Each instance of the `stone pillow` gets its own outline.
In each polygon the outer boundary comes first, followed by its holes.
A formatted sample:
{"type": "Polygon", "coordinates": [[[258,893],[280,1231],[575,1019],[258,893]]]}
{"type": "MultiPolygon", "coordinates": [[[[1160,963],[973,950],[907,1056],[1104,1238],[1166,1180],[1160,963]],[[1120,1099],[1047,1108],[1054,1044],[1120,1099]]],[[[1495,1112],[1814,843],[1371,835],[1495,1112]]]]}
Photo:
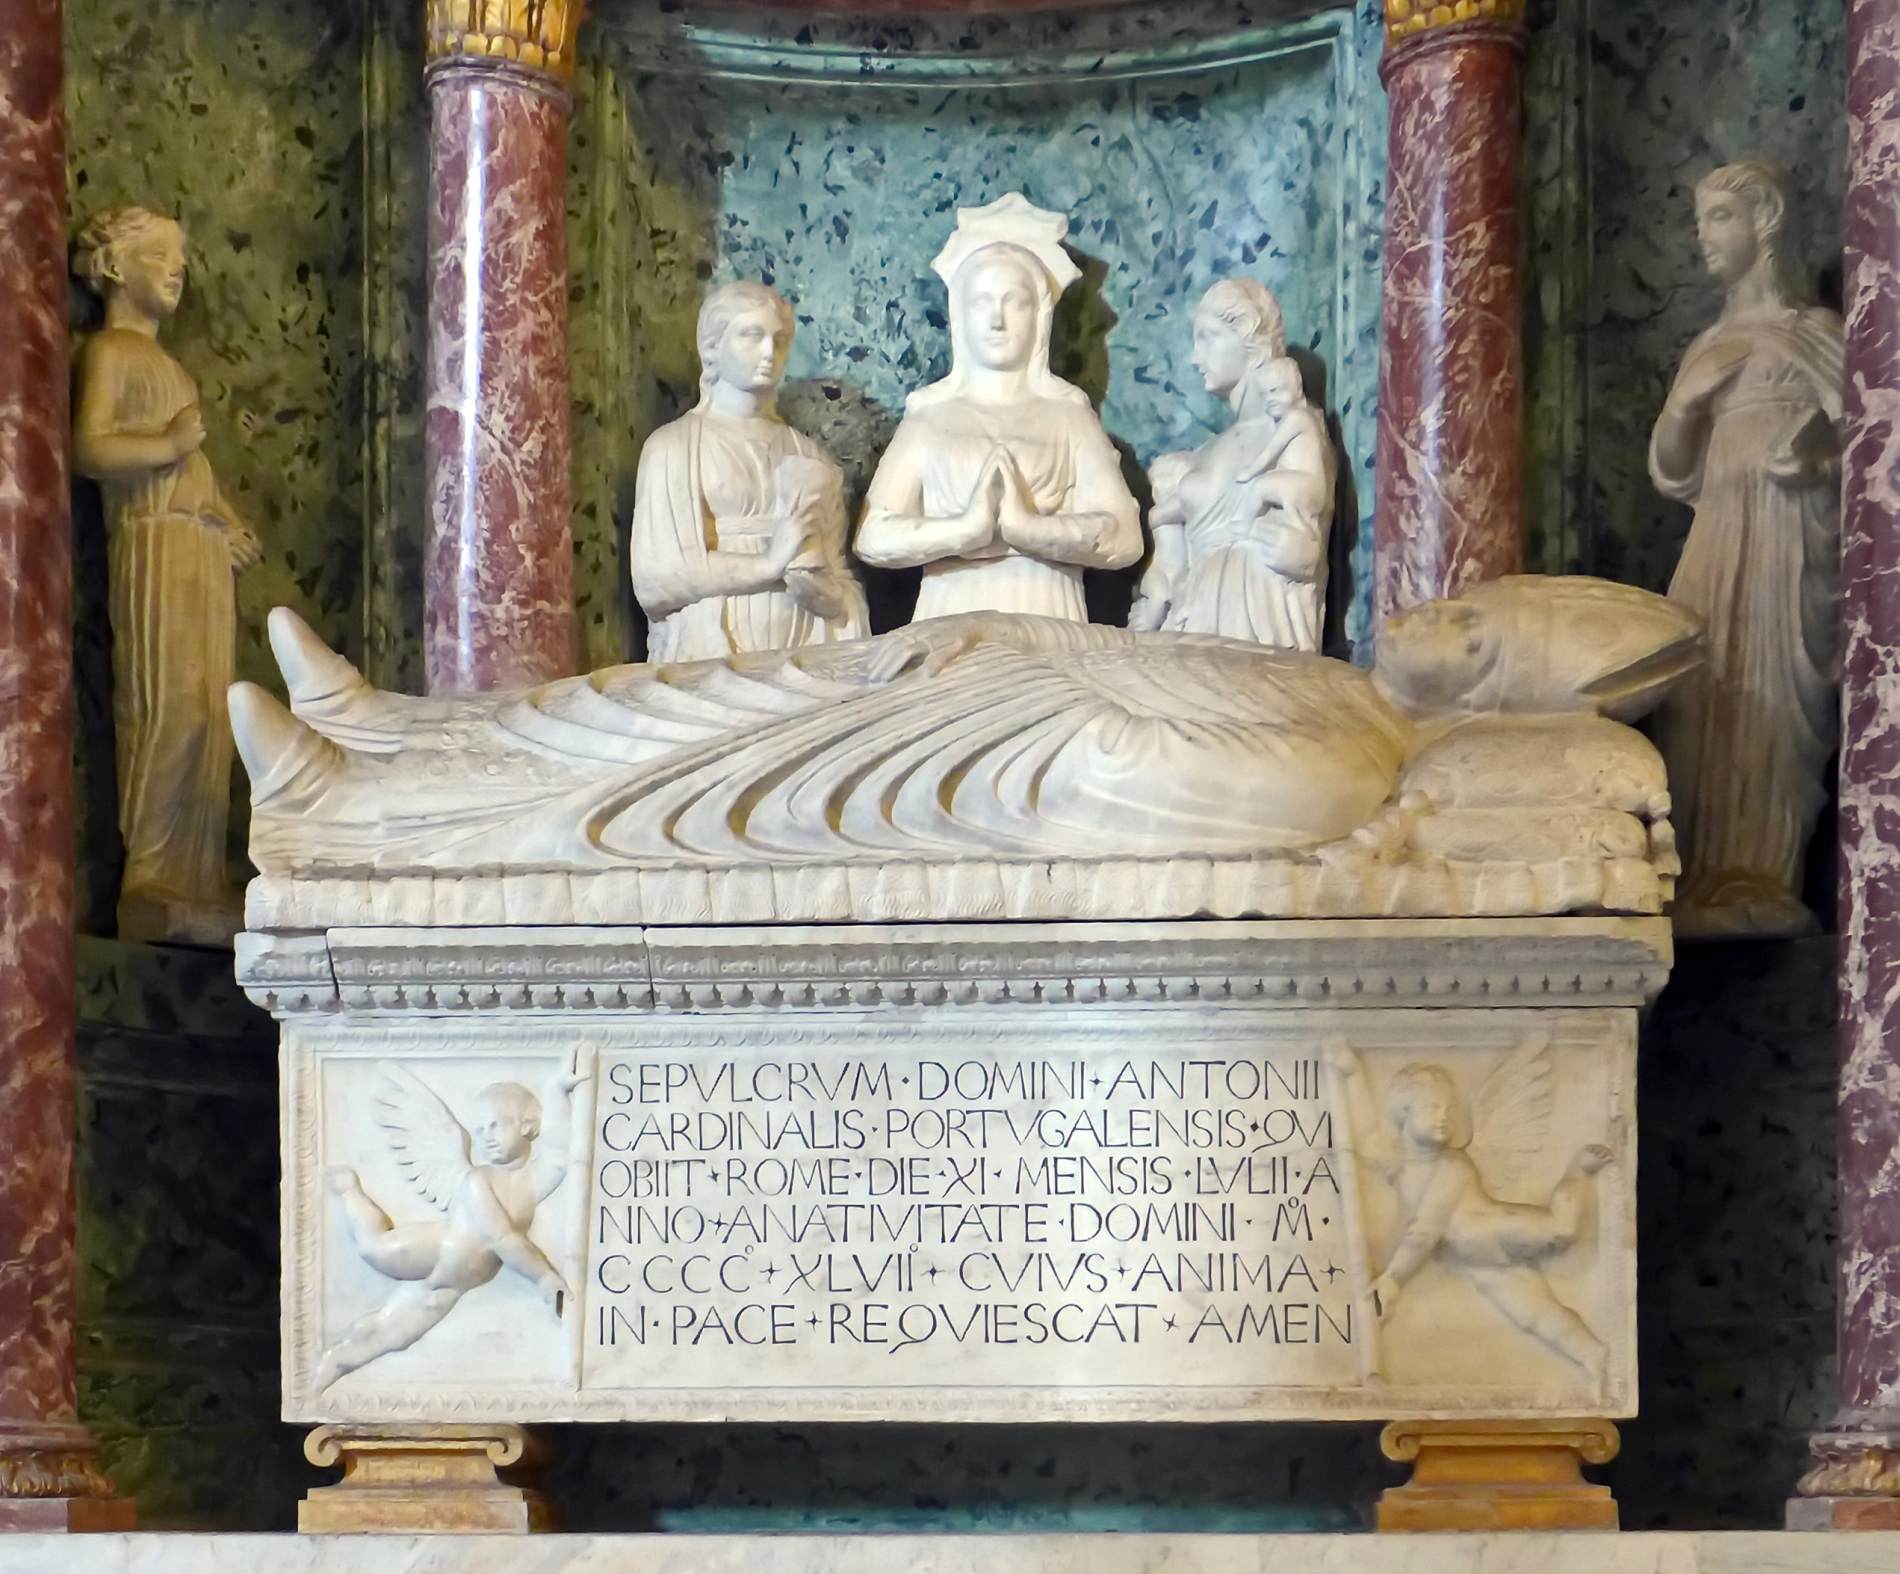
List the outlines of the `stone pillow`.
{"type": "Polygon", "coordinates": [[[1654,819],[1668,812],[1667,782],[1662,758],[1650,741],[1629,726],[1597,716],[1570,715],[1538,718],[1482,717],[1461,723],[1414,750],[1402,773],[1401,791],[1426,795],[1435,809],[1534,808],[1550,810],[1609,809],[1654,819]]]}

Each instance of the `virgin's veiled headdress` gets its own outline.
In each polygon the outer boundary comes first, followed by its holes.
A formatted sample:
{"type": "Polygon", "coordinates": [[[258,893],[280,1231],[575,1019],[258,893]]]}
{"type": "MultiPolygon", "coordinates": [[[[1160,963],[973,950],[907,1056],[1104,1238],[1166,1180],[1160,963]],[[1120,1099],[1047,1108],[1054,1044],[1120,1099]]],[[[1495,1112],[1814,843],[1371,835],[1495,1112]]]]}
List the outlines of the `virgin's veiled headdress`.
{"type": "Polygon", "coordinates": [[[967,326],[959,299],[959,280],[979,258],[1000,253],[1020,262],[1036,281],[1038,297],[1037,327],[1027,371],[1028,390],[1033,397],[1087,404],[1087,394],[1050,371],[1050,347],[1056,301],[1082,271],[1061,243],[1069,230],[1066,216],[1038,208],[1018,191],[979,208],[959,208],[957,227],[930,266],[948,286],[953,366],[947,377],[910,394],[906,408],[913,410],[958,397],[967,385],[967,326]]]}

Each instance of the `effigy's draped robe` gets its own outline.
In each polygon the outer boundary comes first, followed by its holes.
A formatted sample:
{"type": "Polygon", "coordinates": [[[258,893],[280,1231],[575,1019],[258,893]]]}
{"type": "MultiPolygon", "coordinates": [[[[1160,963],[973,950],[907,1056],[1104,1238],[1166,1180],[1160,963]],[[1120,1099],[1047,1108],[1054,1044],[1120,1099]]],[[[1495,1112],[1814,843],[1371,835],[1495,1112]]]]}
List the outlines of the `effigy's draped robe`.
{"type": "MultiPolygon", "coordinates": [[[[1799,901],[1803,849],[1825,799],[1823,772],[1837,741],[1839,501],[1837,480],[1823,472],[1790,484],[1767,473],[1766,461],[1785,452],[1817,414],[1839,422],[1843,355],[1840,319],[1829,311],[1809,307],[1770,324],[1749,323],[1754,348],[1743,368],[1712,402],[1710,434],[1699,464],[1685,474],[1670,474],[1652,443],[1650,469],[1659,491],[1693,505],[1696,514],[1668,596],[1702,616],[1707,630],[1708,664],[1679,687],[1660,712],[1657,740],[1667,761],[1675,822],[1684,860],[1683,906],[1716,906],[1753,900],[1789,904],[1799,901]]],[[[1685,369],[1726,329],[1719,323],[1699,337],[1683,360],[1685,369]]]]}
{"type": "Polygon", "coordinates": [[[805,608],[782,586],[749,594],[692,596],[706,581],[709,551],[760,555],[769,549],[780,487],[775,466],[787,457],[819,462],[824,456],[818,445],[782,422],[770,419],[736,420],[696,410],[652,434],[642,453],[636,483],[632,556],[635,585],[643,604],[679,603],[675,609],[649,621],[648,660],[656,662],[694,661],[857,638],[867,633],[861,598],[842,559],[843,515],[826,521],[825,564],[850,591],[854,603],[842,617],[828,622],[805,608]]]}
{"type": "MultiPolygon", "coordinates": [[[[226,692],[235,675],[235,588],[229,538],[216,479],[202,451],[196,451],[129,484],[107,483],[110,624],[113,638],[114,722],[120,822],[126,857],[121,900],[157,897],[216,904],[227,900],[226,840],[233,744],[226,714],[226,692]]],[[[88,363],[109,354],[111,371],[86,366],[85,375],[110,375],[116,384],[112,423],[116,430],[157,433],[199,396],[190,375],[151,337],[109,328],[87,346],[88,363]]]]}

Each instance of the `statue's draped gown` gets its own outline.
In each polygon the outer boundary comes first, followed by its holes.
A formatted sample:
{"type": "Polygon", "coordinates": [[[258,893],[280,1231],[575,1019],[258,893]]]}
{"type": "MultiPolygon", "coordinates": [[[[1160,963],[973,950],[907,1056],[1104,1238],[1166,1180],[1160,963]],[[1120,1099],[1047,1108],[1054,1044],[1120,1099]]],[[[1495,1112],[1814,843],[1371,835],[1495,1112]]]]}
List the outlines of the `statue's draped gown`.
{"type": "Polygon", "coordinates": [[[1695,506],[1694,520],[1668,594],[1706,620],[1709,664],[1680,687],[1661,710],[1657,739],[1666,759],[1685,872],[1679,906],[1708,907],[1759,904],[1793,913],[1798,908],[1804,847],[1825,798],[1823,772],[1837,741],[1839,504],[1837,476],[1824,470],[1788,484],[1766,471],[1818,414],[1839,421],[1843,359],[1841,319],[1825,309],[1807,308],[1744,324],[1718,322],[1697,339],[1683,361],[1685,371],[1725,333],[1745,333],[1753,343],[1746,364],[1712,399],[1707,440],[1698,462],[1682,473],[1672,473],[1652,440],[1649,469],[1662,493],[1695,506]]]}
{"type": "Polygon", "coordinates": [[[868,493],[857,552],[868,561],[893,566],[924,565],[914,621],[975,611],[994,611],[1087,622],[1083,569],[1120,567],[1140,554],[1139,524],[1116,454],[1087,402],[1033,397],[998,407],[957,395],[910,408],[881,461],[868,493]],[[1021,552],[999,539],[981,556],[953,556],[937,542],[938,533],[967,507],[992,452],[1000,447],[1011,455],[1033,501],[1038,552],[1021,552]]]}
{"type": "MultiPolygon", "coordinates": [[[[226,716],[226,690],[234,678],[235,592],[227,510],[208,460],[200,449],[131,481],[102,483],[108,515],[109,612],[113,638],[115,755],[125,862],[121,903],[145,897],[221,906],[230,901],[225,848],[233,744],[226,716]]],[[[114,391],[109,426],[115,431],[157,434],[199,397],[193,379],[151,336],[110,327],[94,336],[84,351],[81,379],[108,378],[114,391]]]]}
{"type": "MultiPolygon", "coordinates": [[[[1273,438],[1274,425],[1269,421],[1243,421],[1214,438],[1194,454],[1180,485],[1188,567],[1163,626],[1169,630],[1227,636],[1277,648],[1317,651],[1320,646],[1326,543],[1331,490],[1330,459],[1322,428],[1296,436],[1276,469],[1312,476],[1303,507],[1263,507],[1254,489],[1238,479],[1273,438]]],[[[1311,423],[1305,411],[1288,418],[1311,423]]]]}
{"type": "MultiPolygon", "coordinates": [[[[737,418],[696,410],[654,433],[643,450],[638,471],[631,556],[635,587],[643,604],[680,601],[704,586],[709,550],[753,556],[767,552],[780,501],[777,467],[787,457],[828,463],[819,445],[774,417],[737,418]]],[[[827,623],[802,606],[782,585],[750,594],[699,596],[649,622],[648,661],[679,663],[863,637],[868,632],[861,595],[844,562],[842,505],[834,501],[822,529],[825,564],[852,601],[844,616],[827,623]]]]}

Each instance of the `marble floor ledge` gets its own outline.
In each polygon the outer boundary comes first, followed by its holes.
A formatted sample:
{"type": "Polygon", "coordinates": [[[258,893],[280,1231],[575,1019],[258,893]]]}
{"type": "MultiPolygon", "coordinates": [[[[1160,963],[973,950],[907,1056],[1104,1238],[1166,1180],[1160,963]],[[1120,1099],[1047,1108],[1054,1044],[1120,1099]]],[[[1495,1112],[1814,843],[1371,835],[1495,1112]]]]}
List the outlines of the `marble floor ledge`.
{"type": "Polygon", "coordinates": [[[1795,1534],[1755,1533],[1461,1536],[1102,1534],[1052,1535],[707,1534],[542,1536],[528,1544],[511,1537],[414,1537],[163,1534],[0,1538],[0,1565],[10,1574],[486,1574],[842,1574],[1286,1574],[1757,1574],[1891,1574],[1900,1567],[1900,1534],[1795,1534]]]}

